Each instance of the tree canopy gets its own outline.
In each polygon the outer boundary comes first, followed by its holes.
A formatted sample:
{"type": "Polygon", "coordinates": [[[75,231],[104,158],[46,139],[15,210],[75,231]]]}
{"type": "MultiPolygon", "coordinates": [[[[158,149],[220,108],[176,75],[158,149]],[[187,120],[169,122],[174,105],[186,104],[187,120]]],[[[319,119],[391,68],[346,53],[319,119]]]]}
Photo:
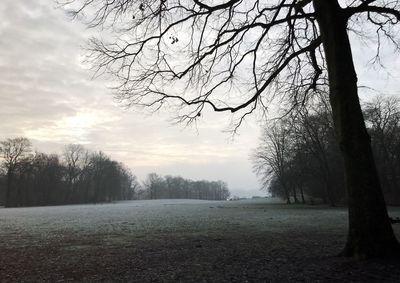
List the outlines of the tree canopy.
{"type": "MultiPolygon", "coordinates": [[[[111,31],[107,39],[93,38],[90,43],[90,59],[96,71],[100,73],[108,72],[118,80],[116,95],[119,100],[128,105],[148,106],[154,110],[164,106],[176,106],[179,111],[178,119],[190,121],[198,118],[207,106],[216,111],[237,113],[239,120],[258,108],[268,109],[270,100],[277,95],[291,98],[290,102],[296,104],[304,102],[311,91],[326,89],[327,81],[326,64],[316,12],[310,0],[296,1],[277,0],[269,1],[247,0],[215,1],[177,0],[115,1],[90,0],[84,1],[68,1],[80,6],[75,12],[77,16],[85,12],[86,20],[90,26],[100,26],[111,31]]],[[[398,1],[340,1],[343,16],[347,22],[350,30],[360,36],[371,25],[375,30],[378,57],[383,36],[388,38],[395,48],[399,47],[394,28],[400,18],[398,1]]]]}

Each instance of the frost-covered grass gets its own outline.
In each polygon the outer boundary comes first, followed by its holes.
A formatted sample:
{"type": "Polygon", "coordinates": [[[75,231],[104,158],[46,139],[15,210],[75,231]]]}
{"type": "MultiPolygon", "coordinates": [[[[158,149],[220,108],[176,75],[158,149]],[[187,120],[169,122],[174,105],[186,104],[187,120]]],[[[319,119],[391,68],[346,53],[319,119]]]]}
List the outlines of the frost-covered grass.
{"type": "Polygon", "coordinates": [[[4,239],[10,239],[15,245],[28,244],[32,239],[39,240],[49,240],[66,235],[81,235],[85,237],[92,235],[116,235],[129,237],[151,233],[168,233],[214,231],[229,229],[236,227],[264,231],[281,231],[288,227],[301,226],[311,229],[316,229],[328,232],[332,229],[344,229],[346,224],[346,213],[344,209],[328,209],[318,206],[305,208],[301,206],[290,206],[274,201],[264,199],[258,200],[225,201],[175,200],[128,201],[108,204],[18,208],[0,209],[0,236],[4,239]]]}
{"type": "MultiPolygon", "coordinates": [[[[347,230],[347,213],[345,208],[331,208],[320,206],[286,205],[271,199],[253,199],[255,200],[225,201],[176,200],[132,201],[104,204],[0,209],[0,275],[1,281],[39,280],[48,281],[58,280],[81,281],[124,281],[139,277],[143,281],[174,281],[169,277],[185,281],[199,282],[205,278],[210,281],[232,281],[229,272],[239,281],[249,280],[251,270],[258,282],[266,273],[271,280],[286,280],[291,273],[274,272],[275,268],[286,265],[294,273],[300,267],[309,272],[298,277],[305,281],[317,278],[322,266],[329,270],[330,264],[342,264],[336,260],[332,263],[332,259],[344,244],[347,230]],[[29,269],[23,273],[20,268],[29,269]],[[227,272],[231,267],[237,270],[227,272]],[[239,269],[248,270],[245,274],[239,269]]],[[[400,217],[400,208],[390,208],[391,216],[400,217]]],[[[400,232],[399,225],[394,227],[398,236],[400,232]]]]}

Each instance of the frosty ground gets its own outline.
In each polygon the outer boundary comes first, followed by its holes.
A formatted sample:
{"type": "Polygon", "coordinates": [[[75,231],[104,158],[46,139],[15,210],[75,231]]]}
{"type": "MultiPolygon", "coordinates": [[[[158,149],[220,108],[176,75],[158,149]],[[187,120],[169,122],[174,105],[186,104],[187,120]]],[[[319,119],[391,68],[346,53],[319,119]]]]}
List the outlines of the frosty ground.
{"type": "MultiPolygon", "coordinates": [[[[400,263],[395,261],[356,261],[336,256],[345,243],[347,224],[347,214],[345,208],[331,208],[320,206],[285,205],[274,200],[259,199],[226,202],[211,201],[177,200],[130,201],[109,204],[0,209],[0,282],[7,282],[218,282],[400,282],[400,263]]],[[[400,217],[400,208],[390,208],[390,214],[394,217],[400,217]]],[[[400,225],[395,226],[396,235],[400,237],[400,225]]]]}

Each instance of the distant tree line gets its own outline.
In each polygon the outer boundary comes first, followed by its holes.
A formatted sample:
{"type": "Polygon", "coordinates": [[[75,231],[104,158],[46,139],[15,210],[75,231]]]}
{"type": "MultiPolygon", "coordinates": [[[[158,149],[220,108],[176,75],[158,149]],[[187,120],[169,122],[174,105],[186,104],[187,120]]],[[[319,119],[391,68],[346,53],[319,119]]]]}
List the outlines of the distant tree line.
{"type": "Polygon", "coordinates": [[[81,145],[73,144],[65,146],[61,155],[55,154],[47,154],[32,150],[32,145],[29,139],[22,137],[0,140],[0,206],[13,207],[51,205],[110,202],[120,200],[145,199],[178,198],[220,200],[228,198],[230,194],[226,184],[221,181],[214,182],[206,181],[193,181],[177,177],[168,176],[162,177],[154,173],[149,174],[146,180],[141,185],[129,169],[123,164],[113,160],[102,152],[90,152],[81,145]]]}
{"type": "Polygon", "coordinates": [[[93,203],[132,199],[138,184],[136,178],[124,164],[113,160],[101,152],[89,152],[81,145],[72,144],[65,146],[62,155],[33,152],[31,142],[26,138],[20,137],[6,140],[0,142],[0,151],[2,159],[0,179],[0,189],[3,204],[7,207],[68,204],[75,203],[93,203]]]}
{"type": "MultiPolygon", "coordinates": [[[[324,98],[320,98],[311,107],[303,108],[265,127],[260,140],[260,145],[255,150],[252,156],[255,171],[260,177],[264,189],[268,190],[272,195],[284,198],[287,203],[312,201],[318,199],[333,206],[339,203],[346,203],[343,166],[339,148],[335,140],[335,135],[330,107],[324,98]]],[[[400,99],[393,97],[380,96],[363,105],[363,112],[371,139],[371,142],[385,197],[388,204],[400,204],[400,99]]]]}
{"type": "Polygon", "coordinates": [[[199,181],[195,181],[176,176],[168,176],[163,177],[155,173],[150,173],[145,180],[141,189],[138,193],[138,198],[143,199],[190,199],[213,200],[225,200],[230,196],[230,192],[226,183],[222,181],[207,181],[203,180],[199,181]]]}

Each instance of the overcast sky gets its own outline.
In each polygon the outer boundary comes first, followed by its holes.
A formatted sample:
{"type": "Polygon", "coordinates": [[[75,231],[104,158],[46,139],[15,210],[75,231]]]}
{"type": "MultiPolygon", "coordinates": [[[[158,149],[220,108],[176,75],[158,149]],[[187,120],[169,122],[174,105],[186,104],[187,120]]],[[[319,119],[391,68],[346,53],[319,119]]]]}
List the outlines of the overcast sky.
{"type": "Polygon", "coordinates": [[[0,9],[0,87],[1,119],[0,139],[18,136],[25,136],[31,139],[38,150],[49,153],[60,153],[64,144],[79,143],[92,150],[101,150],[113,158],[128,165],[140,179],[144,179],[147,173],[171,174],[193,179],[222,180],[227,182],[232,192],[239,195],[261,195],[256,177],[252,172],[249,156],[251,149],[256,146],[260,128],[251,124],[245,125],[233,139],[229,133],[223,132],[230,125],[225,115],[210,115],[206,121],[199,121],[197,129],[171,124],[169,116],[162,113],[149,116],[136,112],[135,109],[125,110],[115,103],[111,92],[102,80],[91,80],[92,73],[81,64],[85,54],[83,49],[90,32],[77,22],[70,22],[63,11],[55,9],[53,0],[3,0],[0,9]]]}
{"type": "MultiPolygon", "coordinates": [[[[164,113],[147,116],[137,112],[133,109],[125,110],[116,104],[104,80],[91,80],[91,73],[82,63],[85,52],[83,48],[90,33],[80,23],[69,21],[63,11],[56,9],[53,0],[2,0],[0,8],[0,119],[1,123],[0,139],[18,136],[25,136],[31,139],[38,150],[49,153],[60,153],[64,144],[79,143],[92,150],[101,150],[113,158],[128,165],[140,179],[144,179],[147,173],[171,174],[193,179],[225,180],[234,194],[248,196],[261,194],[256,176],[252,172],[249,156],[252,149],[256,147],[260,130],[256,123],[246,123],[232,141],[232,136],[224,131],[230,123],[224,114],[209,115],[206,119],[199,121],[197,129],[173,125],[169,121],[169,116],[164,113]]],[[[376,88],[385,93],[398,94],[399,76],[396,66],[400,66],[399,56],[384,56],[388,65],[388,72],[375,69],[366,65],[366,54],[372,52],[361,44],[355,51],[360,84],[376,88]]],[[[367,96],[375,94],[369,90],[367,96]]]]}

